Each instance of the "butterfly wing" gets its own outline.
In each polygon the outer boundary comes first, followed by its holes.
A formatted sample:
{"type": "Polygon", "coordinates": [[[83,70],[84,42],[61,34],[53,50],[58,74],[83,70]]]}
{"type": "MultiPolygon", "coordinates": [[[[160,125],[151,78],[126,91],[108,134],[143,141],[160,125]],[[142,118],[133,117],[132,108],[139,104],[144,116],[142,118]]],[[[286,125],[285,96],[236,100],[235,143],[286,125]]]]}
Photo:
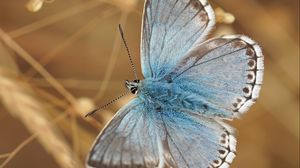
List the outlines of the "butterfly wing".
{"type": "Polygon", "coordinates": [[[164,76],[172,68],[177,64],[191,47],[196,43],[202,41],[214,25],[214,14],[211,7],[206,0],[146,0],[145,4],[142,27],[141,50],[141,55],[142,71],[145,78],[156,78],[164,76]]]}
{"type": "Polygon", "coordinates": [[[251,105],[255,102],[259,95],[263,77],[264,63],[263,64],[264,59],[260,47],[253,41],[245,36],[236,35],[232,36],[226,36],[209,40],[194,48],[180,61],[172,71],[173,72],[163,77],[169,80],[172,80],[182,93],[188,94],[186,101],[194,103],[191,106],[193,111],[203,111],[204,107],[207,109],[206,115],[230,119],[235,117],[239,117],[242,113],[246,112],[251,105]],[[197,104],[206,105],[206,106],[197,106],[197,104]]]}
{"type": "Polygon", "coordinates": [[[171,167],[178,168],[228,168],[235,156],[236,146],[236,140],[233,135],[233,131],[230,127],[223,123],[200,115],[190,114],[185,112],[173,111],[169,111],[160,113],[163,124],[164,135],[163,133],[160,137],[164,138],[164,147],[166,163],[171,167]]]}
{"type": "Polygon", "coordinates": [[[163,163],[162,154],[162,147],[157,135],[155,126],[152,122],[154,119],[151,113],[145,113],[144,103],[138,99],[134,99],[125,106],[121,108],[115,116],[109,123],[101,133],[94,143],[87,160],[87,167],[93,168],[114,167],[155,167],[160,165],[163,163]]]}

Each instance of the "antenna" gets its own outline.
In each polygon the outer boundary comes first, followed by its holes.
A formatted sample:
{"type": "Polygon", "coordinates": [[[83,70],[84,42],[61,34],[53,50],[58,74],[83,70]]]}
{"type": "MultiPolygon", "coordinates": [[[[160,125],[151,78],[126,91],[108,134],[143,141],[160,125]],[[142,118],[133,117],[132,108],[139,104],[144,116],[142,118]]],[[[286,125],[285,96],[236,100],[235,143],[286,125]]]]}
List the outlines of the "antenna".
{"type": "Polygon", "coordinates": [[[128,47],[127,43],[125,39],[123,30],[121,24],[119,24],[119,28],[120,34],[122,38],[124,44],[127,51],[128,56],[133,70],[135,77],[136,81],[138,79],[137,76],[136,69],[133,63],[133,61],[128,47]]]}
{"type": "MultiPolygon", "coordinates": [[[[138,80],[137,77],[136,69],[133,63],[133,62],[128,46],[124,36],[124,34],[121,24],[119,24],[119,31],[122,38],[124,44],[130,61],[134,74],[136,80],[138,80]]],[[[91,111],[84,116],[87,117],[91,115],[92,115],[98,111],[99,111],[106,108],[108,106],[115,102],[121,98],[125,96],[131,92],[129,91],[128,91],[124,93],[118,97],[114,99],[108,103],[91,111]]]]}
{"type": "Polygon", "coordinates": [[[100,110],[104,109],[111,104],[123,97],[129,94],[131,92],[129,91],[126,92],[114,99],[108,103],[100,107],[99,107],[92,111],[86,114],[85,117],[87,117],[94,114],[95,113],[100,110]]]}

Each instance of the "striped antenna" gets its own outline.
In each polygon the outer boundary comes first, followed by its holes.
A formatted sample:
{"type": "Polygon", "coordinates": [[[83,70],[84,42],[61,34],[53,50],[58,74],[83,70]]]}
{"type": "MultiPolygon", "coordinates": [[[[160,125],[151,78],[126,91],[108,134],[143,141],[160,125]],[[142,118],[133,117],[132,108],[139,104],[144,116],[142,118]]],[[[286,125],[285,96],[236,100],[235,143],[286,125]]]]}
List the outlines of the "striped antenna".
{"type": "Polygon", "coordinates": [[[138,79],[137,76],[137,74],[135,66],[133,62],[133,60],[130,53],[127,43],[125,39],[123,30],[121,24],[119,24],[119,28],[120,34],[122,38],[124,44],[127,51],[128,56],[133,70],[135,77],[136,81],[138,79]]]}
{"type": "Polygon", "coordinates": [[[128,91],[126,92],[114,99],[108,103],[102,106],[97,108],[90,112],[85,115],[85,117],[87,117],[91,115],[92,115],[98,111],[105,109],[107,107],[117,101],[121,98],[131,93],[129,92],[131,91],[128,91]]]}
{"type": "MultiPolygon", "coordinates": [[[[125,39],[123,30],[121,24],[119,24],[119,31],[124,44],[130,61],[135,77],[136,81],[137,80],[137,76],[136,69],[133,63],[133,60],[130,53],[127,43],[125,39]]],[[[85,117],[87,117],[91,115],[92,115],[98,111],[102,110],[104,109],[118,100],[123,97],[130,93],[130,91],[124,93],[118,97],[114,99],[108,103],[100,107],[99,107],[92,111],[86,114],[85,117]]]]}

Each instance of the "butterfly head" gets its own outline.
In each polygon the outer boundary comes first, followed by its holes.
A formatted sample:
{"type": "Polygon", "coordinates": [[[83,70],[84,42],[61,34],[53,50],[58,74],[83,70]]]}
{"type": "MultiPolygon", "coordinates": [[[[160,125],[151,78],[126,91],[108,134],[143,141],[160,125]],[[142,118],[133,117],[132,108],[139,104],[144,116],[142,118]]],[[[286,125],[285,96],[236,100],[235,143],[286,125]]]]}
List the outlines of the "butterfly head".
{"type": "Polygon", "coordinates": [[[136,80],[130,81],[126,80],[125,82],[125,86],[130,90],[132,94],[137,94],[140,81],[141,80],[136,80]]]}

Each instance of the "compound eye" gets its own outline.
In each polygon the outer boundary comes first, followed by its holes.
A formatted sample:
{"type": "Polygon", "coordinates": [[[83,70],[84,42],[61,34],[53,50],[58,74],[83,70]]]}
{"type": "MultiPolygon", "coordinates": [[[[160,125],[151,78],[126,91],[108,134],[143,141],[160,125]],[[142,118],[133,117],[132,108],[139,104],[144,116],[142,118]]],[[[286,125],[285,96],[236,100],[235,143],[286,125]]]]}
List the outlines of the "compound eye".
{"type": "Polygon", "coordinates": [[[135,87],[131,89],[131,93],[134,94],[138,93],[137,92],[137,88],[135,87]]]}
{"type": "Polygon", "coordinates": [[[135,80],[132,82],[139,83],[140,83],[140,80],[135,80]]]}

